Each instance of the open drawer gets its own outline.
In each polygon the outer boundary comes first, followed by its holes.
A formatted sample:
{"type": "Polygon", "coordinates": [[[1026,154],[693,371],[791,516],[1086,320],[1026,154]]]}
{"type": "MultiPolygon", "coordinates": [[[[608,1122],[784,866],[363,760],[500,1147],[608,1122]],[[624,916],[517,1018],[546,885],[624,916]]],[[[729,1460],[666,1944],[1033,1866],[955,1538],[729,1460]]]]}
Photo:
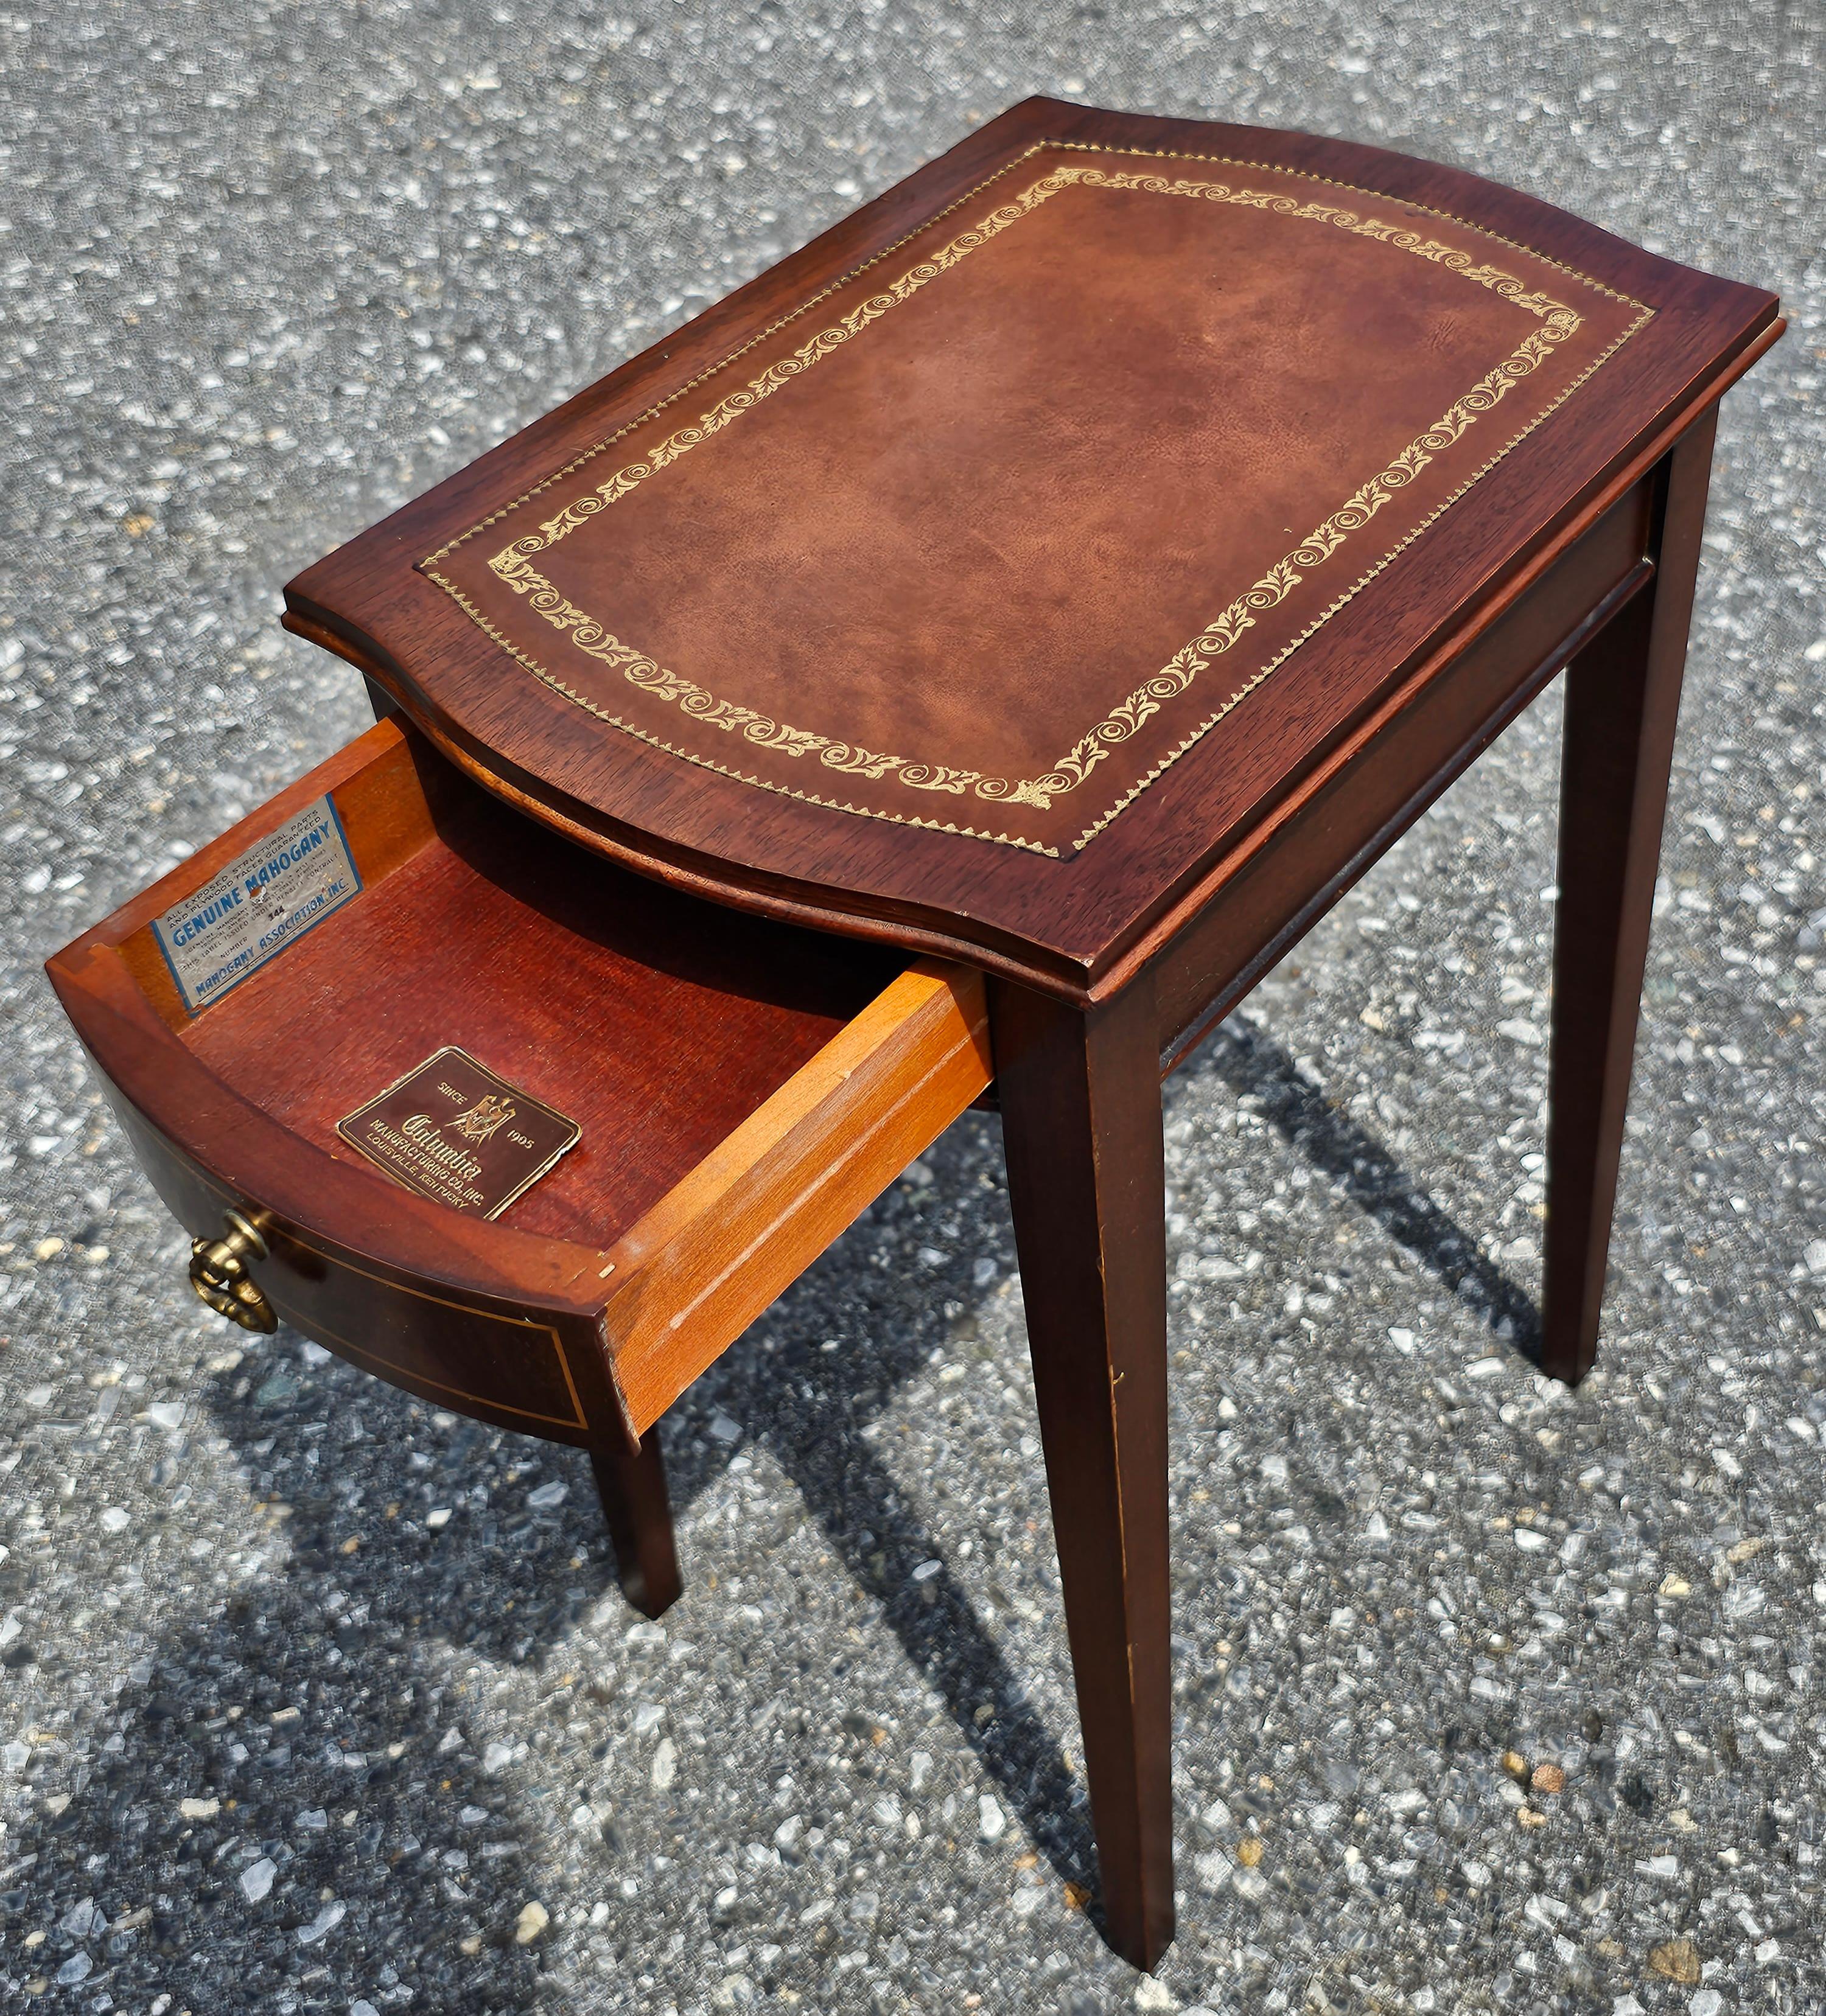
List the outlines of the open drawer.
{"type": "Polygon", "coordinates": [[[421,1395],[513,1427],[598,1446],[641,1435],[674,1398],[986,1086],[991,1062],[978,976],[717,908],[621,869],[540,826],[470,783],[409,729],[381,723],[54,957],[49,972],[144,1166],[167,1206],[195,1237],[216,1305],[258,1327],[275,1314],[339,1353],[421,1395]],[[343,1121],[449,1045],[576,1127],[575,1144],[494,1218],[405,1188],[337,1132],[343,1121]],[[236,864],[272,856],[276,835],[326,800],[357,883],[234,985],[185,968],[170,920],[236,864]]]}

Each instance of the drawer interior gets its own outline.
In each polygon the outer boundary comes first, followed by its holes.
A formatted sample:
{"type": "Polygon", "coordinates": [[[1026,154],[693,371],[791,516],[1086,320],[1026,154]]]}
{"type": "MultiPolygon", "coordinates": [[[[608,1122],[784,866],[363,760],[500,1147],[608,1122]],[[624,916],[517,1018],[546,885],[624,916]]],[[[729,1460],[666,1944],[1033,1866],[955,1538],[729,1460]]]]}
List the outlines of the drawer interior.
{"type": "Polygon", "coordinates": [[[364,889],[344,907],[217,1003],[193,1016],[185,1011],[146,922],[121,948],[180,1042],[224,1083],[300,1138],[367,1172],[371,1166],[337,1134],[337,1122],[446,1044],[454,1044],[582,1127],[577,1146],[502,1215],[516,1229],[600,1247],[611,1244],[862,1010],[905,963],[882,950],[705,904],[621,869],[501,805],[410,735],[375,730],[383,746],[333,794],[364,889]]]}
{"type": "Polygon", "coordinates": [[[510,1424],[589,1440],[606,1413],[636,1436],[989,1082],[987,1015],[980,976],[710,904],[618,867],[483,791],[406,727],[384,722],[55,956],[49,973],[142,1162],[171,1209],[200,1240],[221,1238],[225,1210],[250,1215],[265,1244],[258,1284],[279,1317],[402,1384],[510,1424]],[[445,1046],[455,1046],[581,1129],[575,1145],[492,1220],[452,1208],[398,1183],[342,1139],[337,1126],[445,1046]],[[199,1012],[188,1007],[153,925],[180,904],[218,900],[214,880],[327,797],[362,886],[199,1012]]]}

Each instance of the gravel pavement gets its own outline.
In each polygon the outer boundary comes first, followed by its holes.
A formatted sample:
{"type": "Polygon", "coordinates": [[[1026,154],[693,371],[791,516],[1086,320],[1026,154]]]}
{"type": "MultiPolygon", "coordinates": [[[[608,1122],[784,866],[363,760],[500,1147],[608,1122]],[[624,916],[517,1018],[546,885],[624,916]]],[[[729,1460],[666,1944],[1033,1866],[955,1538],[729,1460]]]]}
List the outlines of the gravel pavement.
{"type": "Polygon", "coordinates": [[[232,2016],[237,2011],[1814,2011],[1826,2005],[1826,609],[1821,606],[1822,148],[1826,31],[1812,1],[1345,6],[13,2],[0,17],[0,881],[9,904],[0,1101],[0,2002],[10,2007],[232,2016]],[[1078,1744],[1001,1168],[992,1118],[967,1116],[708,1376],[668,1420],[688,1593],[661,1626],[639,1621],[614,1587],[586,1464],[578,1455],[467,1424],[372,1381],[293,1335],[241,1339],[183,1285],[185,1244],[137,1172],[54,1006],[38,963],[50,951],[365,725],[358,682],[277,628],[278,589],[294,571],[723,292],[1002,106],[1035,88],[1134,108],[1305,126],[1452,160],[1560,202],[1628,238],[1777,289],[1794,326],[1726,406],[1673,792],[1600,1369],[1576,1398],[1539,1380],[1519,1349],[1536,1287],[1558,703],[1550,695],[1421,823],[1172,1084],[1168,1099],[1180,1931],[1156,1982],[1115,1960],[1082,1906],[1089,1876],[1078,1744]]]}

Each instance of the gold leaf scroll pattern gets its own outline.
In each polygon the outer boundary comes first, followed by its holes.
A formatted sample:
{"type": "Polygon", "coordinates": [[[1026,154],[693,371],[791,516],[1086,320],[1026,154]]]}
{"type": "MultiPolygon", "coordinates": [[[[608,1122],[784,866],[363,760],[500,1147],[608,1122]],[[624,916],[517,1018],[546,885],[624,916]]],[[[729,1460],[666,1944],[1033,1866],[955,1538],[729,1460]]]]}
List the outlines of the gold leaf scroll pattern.
{"type": "Polygon", "coordinates": [[[1055,798],[1077,788],[1099,763],[1254,627],[1256,614],[1273,607],[1424,469],[1582,326],[1578,314],[1502,271],[1421,234],[1334,206],[1216,184],[1068,166],[1054,171],[767,370],[658,445],[646,459],[628,465],[490,560],[491,571],[583,653],[616,668],[635,687],[678,705],[683,714],[794,758],[810,754],[830,771],[878,779],[890,774],[903,787],[1049,809],[1055,798]],[[1133,691],[1040,777],[1015,780],[870,751],[780,722],[713,693],[621,640],[564,596],[531,562],[534,556],[805,370],[1060,189],[1076,183],[1234,203],[1335,225],[1457,271],[1540,319],[1541,327],[1230,605],[1155,674],[1133,691]]]}
{"type": "MultiPolygon", "coordinates": [[[[1565,318],[1565,334],[1577,329],[1580,320],[1573,311],[1497,267],[1475,263],[1466,252],[1388,222],[1322,202],[1301,203],[1288,195],[1232,188],[1226,184],[1066,165],[1053,171],[847,315],[657,445],[646,459],[625,465],[542,524],[536,549],[554,545],[592,517],[724,427],[1032,211],[1052,195],[1074,185],[1180,196],[1262,210],[1302,220],[1323,221],[1442,265],[1509,300],[1514,305],[1552,322],[1565,318]]],[[[512,554],[528,545],[524,539],[506,550],[512,554]]]]}
{"type": "Polygon", "coordinates": [[[1558,340],[1543,330],[1532,333],[1525,343],[1288,554],[1267,571],[1157,673],[1129,694],[1042,776],[1014,781],[869,751],[785,724],[712,693],[624,643],[575,606],[512,548],[492,563],[495,571],[584,653],[615,668],[636,687],[679,705],[682,711],[761,746],[796,756],[811,754],[834,772],[879,779],[891,774],[903,786],[1049,809],[1055,798],[1077,787],[1111,750],[1131,738],[1165,702],[1186,691],[1212,661],[1234,647],[1262,613],[1279,604],[1309,571],[1320,565],[1399,491],[1542,361],[1558,340]]]}

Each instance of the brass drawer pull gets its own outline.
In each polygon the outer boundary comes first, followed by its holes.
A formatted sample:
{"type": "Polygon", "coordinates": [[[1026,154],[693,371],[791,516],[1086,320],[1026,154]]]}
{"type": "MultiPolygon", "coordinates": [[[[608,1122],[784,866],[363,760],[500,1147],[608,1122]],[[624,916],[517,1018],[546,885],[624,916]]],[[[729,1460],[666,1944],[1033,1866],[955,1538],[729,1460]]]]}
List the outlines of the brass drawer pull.
{"type": "Polygon", "coordinates": [[[277,1316],[247,1269],[248,1259],[265,1260],[268,1251],[261,1231],[237,1211],[225,1211],[226,1236],[214,1242],[193,1240],[189,1279],[196,1293],[210,1308],[247,1330],[270,1334],[277,1329],[277,1316]]]}

